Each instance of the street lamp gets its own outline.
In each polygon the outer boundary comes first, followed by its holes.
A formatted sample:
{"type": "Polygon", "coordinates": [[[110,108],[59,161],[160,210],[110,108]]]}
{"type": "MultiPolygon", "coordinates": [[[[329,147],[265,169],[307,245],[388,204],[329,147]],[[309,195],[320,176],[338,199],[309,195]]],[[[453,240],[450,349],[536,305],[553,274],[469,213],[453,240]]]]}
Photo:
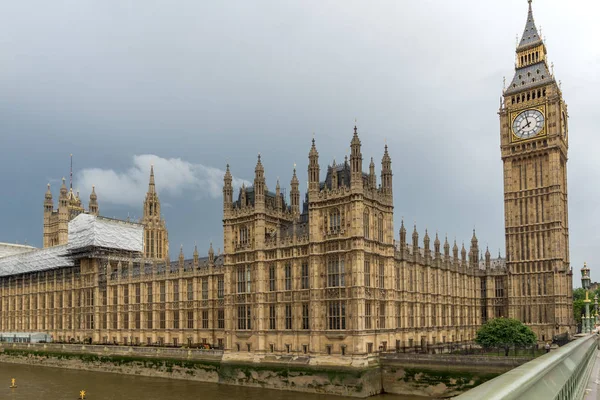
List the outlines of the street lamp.
{"type": "Polygon", "coordinates": [[[581,271],[582,277],[581,279],[583,288],[586,292],[586,297],[584,301],[585,305],[585,314],[582,318],[582,333],[590,333],[592,329],[592,323],[590,314],[589,305],[591,301],[589,298],[589,293],[588,291],[590,287],[590,270],[584,261],[584,265],[581,271]]]}
{"type": "Polygon", "coordinates": [[[599,295],[595,294],[594,299],[594,309],[595,321],[595,325],[599,324],[600,323],[598,317],[598,296],[599,295]]]}

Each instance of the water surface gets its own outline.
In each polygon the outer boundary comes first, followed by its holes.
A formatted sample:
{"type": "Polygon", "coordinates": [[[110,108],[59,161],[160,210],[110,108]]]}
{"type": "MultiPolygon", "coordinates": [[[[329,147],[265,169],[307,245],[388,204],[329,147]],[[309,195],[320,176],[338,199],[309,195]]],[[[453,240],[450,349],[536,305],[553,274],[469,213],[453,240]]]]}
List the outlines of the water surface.
{"type": "MultiPolygon", "coordinates": [[[[86,400],[163,400],[167,399],[186,400],[314,400],[348,400],[352,398],[345,397],[268,389],[254,388],[189,381],[98,372],[82,371],[48,367],[4,363],[0,363],[0,399],[23,400],[78,400],[80,390],[86,390],[86,400]],[[9,389],[11,378],[16,378],[17,389],[9,389]]],[[[410,397],[391,395],[381,395],[368,398],[375,400],[424,400],[420,397],[410,397]]]]}

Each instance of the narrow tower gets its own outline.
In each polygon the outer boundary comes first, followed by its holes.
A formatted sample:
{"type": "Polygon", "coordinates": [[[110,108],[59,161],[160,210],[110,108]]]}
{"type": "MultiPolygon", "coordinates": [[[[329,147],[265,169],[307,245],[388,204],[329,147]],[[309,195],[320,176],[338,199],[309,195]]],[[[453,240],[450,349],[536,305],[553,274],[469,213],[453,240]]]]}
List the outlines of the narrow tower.
{"type": "Polygon", "coordinates": [[[510,84],[503,92],[503,102],[499,111],[501,136],[501,151],[504,168],[505,230],[509,293],[509,316],[520,320],[530,325],[540,340],[546,340],[558,334],[567,332],[574,333],[572,298],[572,274],[569,264],[568,206],[567,197],[567,158],[568,142],[567,105],[563,99],[561,89],[548,66],[546,46],[539,34],[534,21],[531,0],[529,6],[525,28],[516,50],[516,67],[514,76],[510,84]]]}
{"type": "Polygon", "coordinates": [[[54,208],[53,198],[50,187],[50,183],[48,183],[44,201],[44,215],[43,238],[43,247],[46,248],[54,245],[55,238],[51,231],[52,219],[54,208]]]}
{"type": "Polygon", "coordinates": [[[161,207],[155,185],[155,180],[153,166],[151,166],[149,185],[143,208],[143,217],[141,222],[144,226],[144,258],[169,261],[168,233],[164,219],[161,216],[161,207]]]}

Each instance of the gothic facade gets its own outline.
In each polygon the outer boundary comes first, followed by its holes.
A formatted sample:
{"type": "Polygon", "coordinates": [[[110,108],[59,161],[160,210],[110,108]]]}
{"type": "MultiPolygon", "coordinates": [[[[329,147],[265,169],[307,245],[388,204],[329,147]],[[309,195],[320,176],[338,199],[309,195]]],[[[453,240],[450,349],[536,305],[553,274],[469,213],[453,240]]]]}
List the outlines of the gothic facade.
{"type": "Polygon", "coordinates": [[[566,108],[559,86],[548,69],[545,45],[538,36],[530,7],[525,33],[517,49],[516,76],[503,94],[500,117],[505,196],[506,259],[492,258],[487,248],[484,255],[474,231],[468,249],[425,231],[422,241],[415,225],[409,239],[403,221],[396,237],[393,224],[393,187],[392,158],[385,145],[377,177],[373,157],[364,173],[362,145],[356,126],[350,136],[350,156],[322,170],[314,138],[308,152],[308,190],[302,197],[295,167],[291,174],[289,202],[278,181],[273,192],[267,188],[263,161],[259,155],[252,185],[235,191],[229,164],[223,180],[223,254],[215,253],[211,245],[207,258],[200,258],[195,248],[193,260],[184,260],[182,249],[177,261],[169,261],[168,235],[152,171],[140,224],[97,217],[98,203],[93,189],[88,213],[111,232],[141,230],[139,247],[123,248],[118,241],[100,240],[80,249],[72,243],[81,241],[68,225],[85,212],[77,195],[61,186],[58,211],[54,210],[50,190],[44,200],[44,249],[0,259],[0,332],[39,331],[50,333],[55,340],[89,339],[94,342],[185,344],[208,343],[224,348],[229,357],[249,360],[257,354],[290,353],[318,356],[367,356],[380,349],[473,340],[478,327],[490,318],[510,316],[531,325],[541,342],[563,332],[573,332],[572,281],[568,250],[566,167],[568,138],[566,108]]]}

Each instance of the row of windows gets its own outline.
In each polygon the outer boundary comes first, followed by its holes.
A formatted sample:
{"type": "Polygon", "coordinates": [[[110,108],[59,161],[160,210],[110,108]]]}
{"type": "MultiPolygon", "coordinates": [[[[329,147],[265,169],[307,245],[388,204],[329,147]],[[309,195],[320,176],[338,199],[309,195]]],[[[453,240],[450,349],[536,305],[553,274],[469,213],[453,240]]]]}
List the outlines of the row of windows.
{"type": "MultiPolygon", "coordinates": [[[[121,291],[123,298],[123,304],[128,305],[132,300],[134,304],[140,304],[142,301],[142,285],[139,283],[133,285],[133,298],[131,295],[129,285],[115,286],[108,289],[112,295],[112,305],[118,305],[119,291],[121,291]]],[[[52,308],[73,307],[73,295],[70,291],[66,297],[67,301],[65,306],[64,301],[63,293],[57,293],[56,297],[53,292],[48,294],[48,303],[46,303],[46,297],[42,294],[36,295],[32,295],[31,303],[44,310],[47,304],[52,308]],[[38,295],[41,303],[37,304],[38,295]],[[55,305],[55,299],[58,301],[55,305]]],[[[75,301],[76,307],[89,306],[94,306],[96,302],[93,289],[88,289],[75,292],[75,301]]],[[[179,291],[179,281],[173,281],[171,285],[172,289],[172,297],[173,301],[179,301],[184,300],[179,291]]],[[[208,278],[203,278],[201,282],[201,299],[206,301],[209,297],[208,284],[208,278]]],[[[144,300],[148,303],[154,303],[153,288],[153,282],[145,283],[146,287],[146,297],[144,300]]],[[[13,298],[13,310],[18,304],[19,308],[29,309],[30,305],[30,295],[21,297],[22,302],[16,303],[13,298]]],[[[160,302],[165,302],[167,297],[166,286],[165,282],[159,282],[159,298],[160,302]]],[[[186,299],[190,301],[194,300],[193,280],[187,280],[187,286],[186,299]]],[[[217,298],[224,298],[224,282],[223,277],[218,277],[218,283],[217,298]]],[[[108,305],[107,293],[107,289],[100,290],[100,297],[101,305],[108,305]]],[[[3,302],[0,302],[0,310],[2,310],[3,302]]],[[[4,303],[6,309],[8,309],[8,303],[4,303]]]]}
{"type": "MultiPolygon", "coordinates": [[[[286,263],[284,267],[284,290],[288,291],[293,290],[293,286],[292,281],[293,276],[292,267],[290,263],[286,263]]],[[[310,289],[309,280],[309,271],[308,262],[304,261],[301,265],[301,284],[300,289],[310,289]]],[[[277,291],[277,271],[275,265],[269,265],[269,292],[277,291]]]]}
{"type": "MultiPolygon", "coordinates": [[[[102,314],[100,323],[101,329],[209,329],[209,310],[202,310],[200,314],[199,326],[195,326],[194,311],[187,311],[184,315],[188,318],[182,322],[180,319],[180,313],[175,311],[172,315],[172,320],[167,320],[165,311],[158,312],[158,321],[154,322],[154,314],[151,312],[145,312],[145,320],[142,324],[142,312],[137,312],[130,315],[129,313],[118,313],[108,314],[102,314]]],[[[80,315],[75,316],[74,325],[72,315],[66,315],[64,319],[60,316],[51,315],[47,317],[43,316],[24,317],[23,324],[19,324],[20,328],[27,330],[35,329],[39,321],[41,330],[84,329],[95,329],[94,322],[94,314],[84,314],[82,319],[80,315]]],[[[217,310],[217,329],[225,329],[224,316],[225,314],[223,309],[217,310]]],[[[0,329],[15,329],[14,320],[10,327],[2,328],[0,323],[0,329]]]]}
{"type": "MultiPolygon", "coordinates": [[[[293,329],[293,325],[292,304],[286,304],[284,309],[285,315],[284,322],[285,328],[283,329],[289,330],[293,329]]],[[[269,305],[269,329],[273,330],[277,330],[277,306],[273,305],[269,305]]],[[[302,312],[301,329],[305,330],[309,329],[309,304],[302,304],[302,312]]]]}

